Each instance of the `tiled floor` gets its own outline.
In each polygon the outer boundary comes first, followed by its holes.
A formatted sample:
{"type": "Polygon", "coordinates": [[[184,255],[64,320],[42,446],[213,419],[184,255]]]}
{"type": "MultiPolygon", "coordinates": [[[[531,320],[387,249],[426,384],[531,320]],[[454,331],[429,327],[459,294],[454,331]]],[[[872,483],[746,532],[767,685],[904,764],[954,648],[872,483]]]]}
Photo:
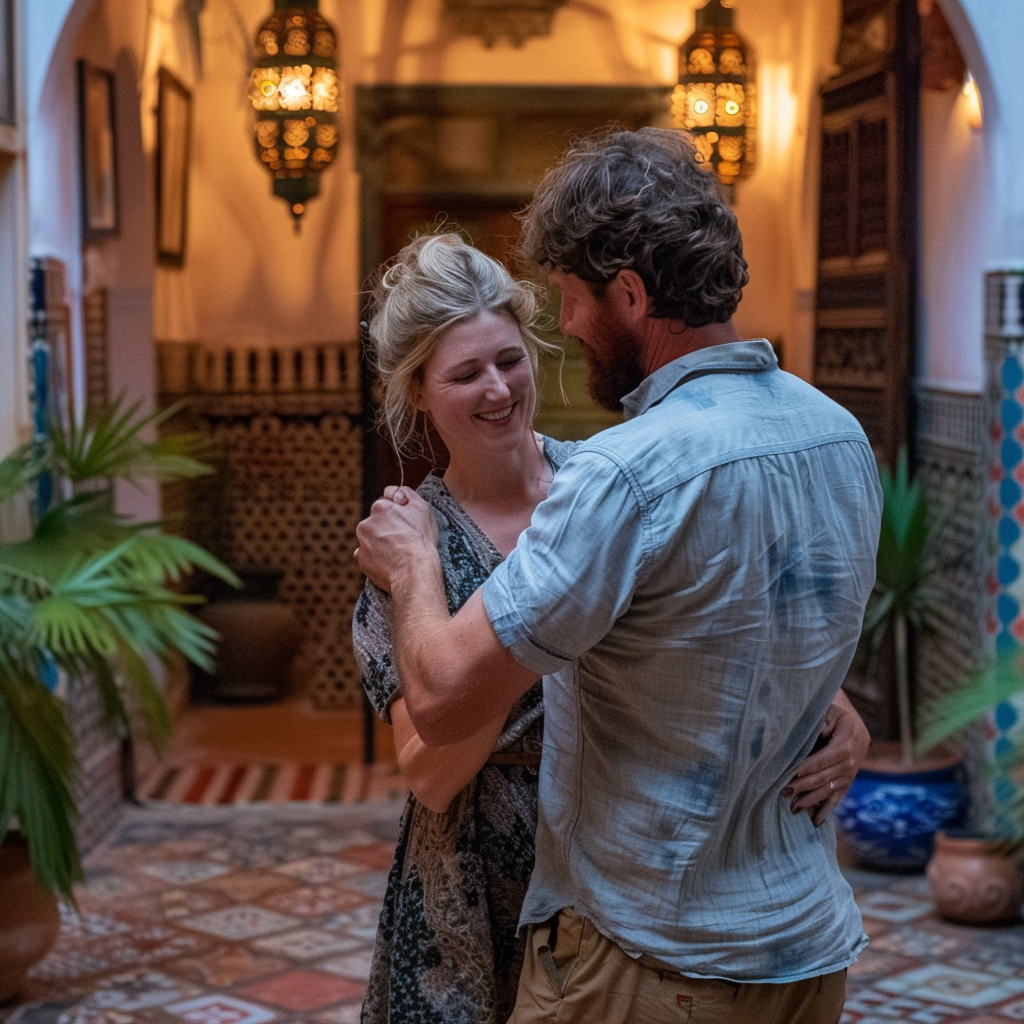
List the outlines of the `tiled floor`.
{"type": "MultiPolygon", "coordinates": [[[[235,808],[155,807],[131,811],[112,840],[90,858],[77,916],[68,916],[56,949],[35,969],[23,1002],[0,1012],[7,1024],[347,1024],[358,1020],[382,893],[390,861],[401,803],[391,801],[350,806],[262,805],[235,808]]],[[[992,930],[958,927],[936,918],[923,877],[888,876],[850,871],[872,944],[851,971],[844,1024],[944,1024],[951,1021],[996,1024],[1024,1021],[1024,925],[992,930]]]]}

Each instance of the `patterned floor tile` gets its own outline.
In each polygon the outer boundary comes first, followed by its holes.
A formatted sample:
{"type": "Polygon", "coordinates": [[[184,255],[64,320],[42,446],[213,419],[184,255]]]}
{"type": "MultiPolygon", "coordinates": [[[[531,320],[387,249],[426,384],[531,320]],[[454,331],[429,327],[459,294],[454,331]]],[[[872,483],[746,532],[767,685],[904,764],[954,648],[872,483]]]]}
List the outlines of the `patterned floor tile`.
{"type": "Polygon", "coordinates": [[[877,890],[863,897],[859,902],[861,911],[864,916],[891,922],[905,922],[927,915],[933,908],[929,900],[905,896],[885,890],[877,890]]]}
{"type": "Polygon", "coordinates": [[[373,948],[364,948],[356,952],[350,953],[322,962],[317,966],[321,969],[332,972],[364,983],[368,981],[373,957],[373,948]]]}
{"type": "Polygon", "coordinates": [[[267,1024],[278,1016],[267,1008],[231,996],[219,994],[212,994],[163,1007],[166,1012],[190,1024],[267,1024]]]}
{"type": "Polygon", "coordinates": [[[226,873],[230,870],[227,866],[207,861],[171,861],[144,865],[141,870],[150,875],[176,885],[187,885],[191,883],[202,882],[226,873]]]}
{"type": "Polygon", "coordinates": [[[968,1008],[979,1009],[1007,1000],[1024,992],[1024,978],[1008,978],[977,971],[963,971],[937,962],[875,983],[874,987],[884,992],[921,998],[968,1008]]]}
{"type": "Polygon", "coordinates": [[[350,980],[316,970],[295,970],[251,985],[241,990],[242,994],[291,1010],[306,1011],[321,1009],[338,1002],[364,996],[365,986],[350,980]]]}
{"type": "Polygon", "coordinates": [[[901,970],[907,970],[920,965],[920,961],[877,949],[873,944],[868,946],[848,971],[848,979],[859,984],[867,984],[875,980],[887,977],[901,970]]]}
{"type": "Polygon", "coordinates": [[[375,937],[380,915],[380,906],[378,902],[373,902],[344,913],[338,914],[321,922],[322,927],[333,930],[341,930],[354,937],[370,943],[375,937]]]}
{"type": "Polygon", "coordinates": [[[369,870],[386,871],[390,869],[394,859],[394,849],[392,844],[376,842],[370,843],[348,845],[337,851],[340,858],[359,865],[369,870]]]}
{"type": "Polygon", "coordinates": [[[89,1005],[99,1008],[116,1009],[124,1012],[140,1010],[182,1000],[200,994],[196,987],[162,973],[150,970],[140,969],[110,976],[99,982],[96,989],[87,1001],[89,1005]]]}
{"type": "Polygon", "coordinates": [[[346,880],[345,886],[381,901],[386,891],[389,875],[388,871],[365,872],[346,880]]]}
{"type": "Polygon", "coordinates": [[[365,904],[370,899],[365,895],[337,885],[326,885],[318,887],[303,887],[273,894],[260,901],[261,905],[273,910],[310,917],[343,912],[365,904]]]}
{"type": "Polygon", "coordinates": [[[871,947],[880,952],[897,954],[923,960],[947,959],[961,949],[962,943],[958,938],[928,930],[922,927],[902,926],[891,930],[873,940],[871,947]]]}
{"type": "Polygon", "coordinates": [[[262,936],[292,928],[302,923],[297,918],[271,911],[253,905],[241,904],[221,910],[184,919],[179,923],[188,928],[211,934],[226,939],[248,939],[262,936]]]}
{"type": "Polygon", "coordinates": [[[287,961],[275,957],[256,955],[243,945],[226,945],[206,953],[200,957],[185,957],[166,964],[165,970],[190,981],[209,986],[227,987],[281,971],[288,966],[287,961]]]}
{"type": "Polygon", "coordinates": [[[278,866],[275,870],[307,883],[317,885],[341,879],[358,873],[360,869],[357,865],[346,862],[331,856],[317,856],[296,861],[278,866]]]}
{"type": "MultiPolygon", "coordinates": [[[[230,901],[213,893],[199,889],[176,889],[163,892],[158,898],[158,903],[163,909],[163,916],[170,918],[179,918],[192,914],[199,914],[221,909],[230,905],[230,901]]],[[[145,907],[144,912],[149,910],[145,907]]]]}
{"type": "MultiPolygon", "coordinates": [[[[32,973],[23,1005],[0,1009],[3,1024],[313,1024],[356,1024],[369,967],[381,903],[376,895],[389,865],[402,805],[296,809],[296,804],[250,808],[129,811],[110,844],[89,857],[86,868],[91,885],[79,889],[80,916],[68,915],[56,948],[32,973]],[[143,866],[206,865],[197,872],[190,867],[146,873],[143,866]]],[[[850,971],[843,1024],[1011,1024],[1024,1021],[1024,924],[998,929],[968,928],[940,920],[933,909],[925,877],[848,873],[873,942],[850,971]]]]}
{"type": "Polygon", "coordinates": [[[304,929],[274,935],[255,941],[253,946],[270,953],[287,957],[295,960],[306,961],[339,953],[349,948],[347,939],[333,932],[316,929],[304,929]]]}
{"type": "Polygon", "coordinates": [[[347,1004],[321,1013],[312,1019],[323,1024],[360,1024],[361,1018],[361,1002],[347,1004]]]}

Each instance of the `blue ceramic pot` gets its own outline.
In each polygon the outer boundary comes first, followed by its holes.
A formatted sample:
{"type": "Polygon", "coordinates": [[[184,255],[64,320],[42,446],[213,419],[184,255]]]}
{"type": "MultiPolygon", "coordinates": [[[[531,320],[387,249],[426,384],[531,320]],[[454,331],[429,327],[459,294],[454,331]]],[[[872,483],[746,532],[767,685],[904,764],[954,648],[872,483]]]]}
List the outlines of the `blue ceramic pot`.
{"type": "Polygon", "coordinates": [[[848,846],[864,867],[887,871],[922,871],[931,855],[936,831],[962,826],[967,812],[968,792],[963,764],[954,756],[937,756],[904,768],[900,763],[898,744],[874,744],[848,793],[835,812],[838,830],[848,846]]]}

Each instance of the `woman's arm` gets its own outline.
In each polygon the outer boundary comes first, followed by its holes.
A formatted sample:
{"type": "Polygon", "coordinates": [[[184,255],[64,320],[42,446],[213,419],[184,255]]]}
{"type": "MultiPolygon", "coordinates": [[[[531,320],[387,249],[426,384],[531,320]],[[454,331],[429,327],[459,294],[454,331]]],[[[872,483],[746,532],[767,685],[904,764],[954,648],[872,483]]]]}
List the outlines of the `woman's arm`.
{"type": "Polygon", "coordinates": [[[504,714],[488,722],[478,731],[462,741],[439,747],[427,746],[419,737],[409,717],[404,698],[398,697],[389,705],[399,766],[414,795],[421,804],[438,813],[446,811],[452,800],[478,773],[489,757],[505,723],[504,714]]]}

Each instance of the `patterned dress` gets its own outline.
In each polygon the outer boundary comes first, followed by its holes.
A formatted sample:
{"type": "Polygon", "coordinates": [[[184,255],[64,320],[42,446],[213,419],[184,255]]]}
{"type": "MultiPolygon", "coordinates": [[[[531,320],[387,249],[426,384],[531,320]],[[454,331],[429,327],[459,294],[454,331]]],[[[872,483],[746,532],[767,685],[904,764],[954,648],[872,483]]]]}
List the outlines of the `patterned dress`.
{"type": "MultiPolygon", "coordinates": [[[[402,818],[399,839],[382,910],[361,1022],[368,1024],[504,1024],[513,1008],[525,948],[516,928],[533,865],[537,806],[537,769],[520,765],[487,763],[443,813],[435,813],[410,796],[402,818]]],[[[502,556],[452,497],[436,471],[419,487],[419,494],[433,507],[439,528],[439,550],[450,611],[454,614],[502,560],[502,556]]],[[[390,596],[368,582],[354,610],[353,636],[367,694],[376,711],[387,721],[390,702],[401,694],[393,657],[390,596]]],[[[539,681],[513,706],[494,751],[540,753],[542,744],[542,693],[539,681]]],[[[557,470],[574,445],[545,439],[545,454],[557,470]]]]}

